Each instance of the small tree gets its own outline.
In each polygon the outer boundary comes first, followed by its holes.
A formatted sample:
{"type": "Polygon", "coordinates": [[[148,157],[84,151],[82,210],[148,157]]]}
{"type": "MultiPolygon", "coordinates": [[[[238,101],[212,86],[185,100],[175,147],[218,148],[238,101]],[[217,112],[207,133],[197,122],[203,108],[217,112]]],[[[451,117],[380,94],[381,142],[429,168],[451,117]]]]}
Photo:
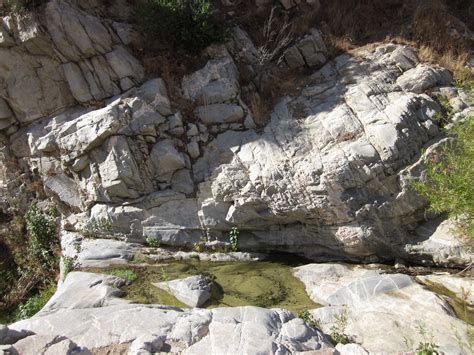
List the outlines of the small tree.
{"type": "Polygon", "coordinates": [[[444,145],[439,153],[425,158],[426,168],[426,179],[422,181],[417,181],[412,186],[428,200],[430,208],[433,212],[440,213],[444,212],[458,221],[459,228],[462,234],[474,239],[474,117],[468,117],[465,122],[456,124],[448,133],[453,138],[444,145]]]}
{"type": "Polygon", "coordinates": [[[225,39],[225,31],[222,25],[215,20],[213,12],[213,6],[211,0],[148,0],[139,4],[136,10],[136,17],[139,24],[147,37],[151,39],[159,39],[191,52],[198,52],[207,46],[214,42],[219,42],[225,39]]]}

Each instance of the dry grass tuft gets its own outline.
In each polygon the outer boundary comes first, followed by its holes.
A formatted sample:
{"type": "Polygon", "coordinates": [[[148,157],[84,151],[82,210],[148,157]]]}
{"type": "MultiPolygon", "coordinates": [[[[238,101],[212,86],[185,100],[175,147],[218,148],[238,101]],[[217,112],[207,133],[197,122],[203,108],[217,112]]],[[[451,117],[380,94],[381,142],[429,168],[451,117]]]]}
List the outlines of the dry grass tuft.
{"type": "Polygon", "coordinates": [[[255,93],[250,97],[250,108],[255,124],[259,127],[264,126],[269,120],[270,112],[270,108],[267,102],[263,100],[259,94],[255,93]]]}

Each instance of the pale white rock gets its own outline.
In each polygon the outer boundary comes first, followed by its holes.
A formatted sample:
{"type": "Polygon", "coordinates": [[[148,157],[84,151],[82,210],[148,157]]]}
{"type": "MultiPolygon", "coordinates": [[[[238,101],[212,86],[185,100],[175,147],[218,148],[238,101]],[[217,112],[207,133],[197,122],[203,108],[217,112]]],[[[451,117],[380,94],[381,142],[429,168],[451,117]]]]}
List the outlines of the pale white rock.
{"type": "Polygon", "coordinates": [[[347,312],[348,322],[344,332],[370,353],[391,353],[403,351],[412,351],[423,339],[417,329],[420,323],[433,335],[440,347],[440,351],[447,353],[463,353],[462,347],[467,347],[466,328],[472,327],[457,318],[447,302],[418,284],[409,276],[401,274],[384,274],[380,271],[359,266],[348,266],[340,264],[310,264],[295,268],[295,276],[302,280],[311,299],[325,306],[311,311],[312,316],[319,321],[324,332],[330,333],[332,325],[336,323],[336,316],[347,312]]]}
{"type": "Polygon", "coordinates": [[[73,349],[76,348],[76,344],[66,337],[51,335],[31,335],[15,343],[9,353],[27,355],[46,355],[67,354],[71,354],[73,349]]]}
{"type": "Polygon", "coordinates": [[[209,61],[204,68],[190,75],[183,78],[182,85],[185,96],[192,101],[198,101],[202,104],[209,104],[225,102],[230,100],[236,98],[239,93],[238,75],[239,74],[236,66],[231,57],[223,57],[225,58],[216,59],[209,61]]]}
{"type": "Polygon", "coordinates": [[[170,293],[183,303],[191,307],[199,307],[209,300],[211,296],[211,281],[202,275],[199,275],[193,276],[187,278],[161,282],[152,284],[155,286],[170,293]]]}
{"type": "Polygon", "coordinates": [[[464,240],[456,234],[456,226],[454,221],[448,219],[443,221],[440,217],[421,224],[415,231],[417,237],[414,242],[407,243],[405,248],[409,254],[416,255],[428,254],[433,256],[433,262],[447,266],[451,265],[468,264],[473,261],[474,256],[467,247],[464,240]]]}
{"type": "Polygon", "coordinates": [[[357,344],[344,344],[346,345],[341,344],[337,344],[336,348],[335,348],[338,354],[343,355],[367,355],[369,354],[364,348],[357,344]]]}
{"type": "Polygon", "coordinates": [[[124,293],[117,288],[124,285],[126,281],[114,276],[97,274],[85,272],[77,272],[73,271],[68,274],[65,280],[61,282],[56,292],[37,315],[38,316],[55,311],[64,310],[103,307],[103,306],[124,303],[128,302],[119,298],[124,293]]]}
{"type": "Polygon", "coordinates": [[[416,277],[416,280],[429,287],[433,287],[447,291],[448,294],[453,296],[461,302],[465,302],[469,307],[474,307],[474,278],[470,277],[465,277],[447,274],[433,274],[431,275],[421,275],[416,277]]]}
{"type": "Polygon", "coordinates": [[[63,336],[68,338],[84,350],[93,351],[98,348],[119,344],[134,343],[152,343],[154,352],[165,350],[172,353],[197,354],[211,354],[216,355],[226,353],[266,354],[270,353],[283,354],[314,350],[331,350],[331,346],[321,332],[307,326],[288,311],[277,309],[270,310],[254,307],[218,308],[210,310],[197,309],[183,310],[172,307],[152,305],[122,304],[104,307],[64,310],[60,312],[53,312],[27,320],[13,324],[11,329],[20,330],[30,330],[42,336],[63,336]],[[159,339],[163,342],[163,346],[158,349],[159,339]],[[78,320],[70,323],[71,319],[78,320]]]}
{"type": "Polygon", "coordinates": [[[80,267],[105,267],[117,264],[125,264],[132,259],[135,253],[136,246],[122,241],[107,239],[84,239],[81,244],[81,249],[78,255],[77,262],[80,267]]]}
{"type": "Polygon", "coordinates": [[[401,76],[397,80],[397,84],[400,85],[403,90],[420,94],[430,87],[437,85],[449,85],[453,80],[451,75],[446,69],[442,68],[429,67],[428,65],[421,64],[414,68],[407,71],[401,76]]]}

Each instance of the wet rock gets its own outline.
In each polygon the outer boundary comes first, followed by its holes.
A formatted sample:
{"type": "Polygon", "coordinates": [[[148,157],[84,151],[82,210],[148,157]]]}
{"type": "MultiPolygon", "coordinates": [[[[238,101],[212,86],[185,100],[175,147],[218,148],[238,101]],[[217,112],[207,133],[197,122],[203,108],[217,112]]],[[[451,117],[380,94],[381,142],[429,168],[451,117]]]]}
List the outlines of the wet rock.
{"type": "Polygon", "coordinates": [[[174,280],[157,283],[153,283],[153,285],[170,293],[178,299],[178,300],[191,307],[199,307],[209,300],[211,296],[211,281],[202,275],[192,276],[184,279],[174,280]]]}
{"type": "Polygon", "coordinates": [[[461,302],[465,302],[468,307],[474,307],[474,278],[470,277],[464,277],[455,275],[445,274],[435,274],[431,275],[427,275],[417,276],[416,280],[429,287],[430,286],[441,291],[445,291],[454,298],[461,302]]]}

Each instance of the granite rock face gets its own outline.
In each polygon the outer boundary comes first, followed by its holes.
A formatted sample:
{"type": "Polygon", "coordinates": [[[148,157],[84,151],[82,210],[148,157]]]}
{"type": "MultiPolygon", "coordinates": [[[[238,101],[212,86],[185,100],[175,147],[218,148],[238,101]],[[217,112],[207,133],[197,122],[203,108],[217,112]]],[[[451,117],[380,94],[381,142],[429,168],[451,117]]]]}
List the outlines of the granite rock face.
{"type": "Polygon", "coordinates": [[[295,274],[305,285],[310,298],[324,307],[310,311],[313,317],[318,320],[324,332],[331,333],[331,327],[337,324],[336,317],[345,314],[348,320],[344,332],[355,342],[359,344],[370,353],[393,353],[401,351],[412,351],[424,339],[418,327],[423,327],[427,332],[432,334],[441,351],[448,353],[463,353],[468,347],[468,330],[473,328],[457,318],[449,304],[445,300],[416,283],[411,276],[400,274],[384,274],[380,271],[357,266],[347,266],[340,264],[309,264],[295,269],[295,274]]]}
{"type": "MultiPolygon", "coordinates": [[[[437,89],[447,93],[452,79],[446,69],[421,63],[410,48],[391,44],[381,45],[375,49],[363,48],[352,55],[345,54],[327,63],[325,46],[319,30],[315,29],[295,42],[285,57],[288,65],[292,52],[297,51],[312,74],[303,74],[304,87],[292,96],[283,97],[275,107],[266,126],[256,130],[251,108],[244,103],[240,84],[242,65],[250,71],[255,64],[255,47],[242,29],[236,29],[228,46],[216,51],[204,67],[184,77],[181,84],[184,97],[193,104],[193,111],[172,107],[164,80],[156,77],[135,88],[143,78],[143,70],[129,54],[118,33],[121,26],[77,8],[74,2],[52,0],[44,7],[48,36],[39,28],[40,20],[10,17],[13,45],[0,48],[0,58],[11,56],[26,45],[35,61],[39,58],[37,41],[56,48],[47,60],[58,61],[53,68],[56,88],[63,85],[56,96],[51,90],[47,99],[15,92],[19,85],[0,96],[0,122],[8,149],[2,164],[7,173],[28,173],[40,178],[48,194],[54,198],[67,218],[62,229],[73,232],[102,219],[110,223],[112,233],[133,242],[142,242],[148,237],[160,240],[163,245],[191,246],[204,239],[226,241],[232,225],[240,229],[239,248],[248,251],[283,251],[304,254],[309,257],[359,260],[406,259],[443,264],[465,264],[471,257],[454,258],[450,250],[440,256],[428,245],[420,244],[429,237],[414,238],[411,233],[424,218],[426,202],[410,188],[411,181],[421,176],[424,168],[419,151],[440,145],[439,127],[434,117],[441,107],[424,91],[437,89]],[[75,106],[55,113],[59,108],[72,106],[78,102],[94,103],[86,107],[75,106]],[[14,129],[7,128],[12,117],[19,122],[14,129]],[[10,159],[18,163],[8,166],[10,159]]],[[[470,108],[460,91],[450,96],[466,112],[470,108]]]]}
{"type": "Polygon", "coordinates": [[[101,348],[123,344],[130,355],[140,350],[151,352],[167,351],[172,353],[195,354],[221,354],[230,353],[263,354],[287,354],[315,350],[331,350],[332,348],[322,333],[310,327],[287,311],[279,309],[270,310],[254,307],[219,308],[210,310],[198,309],[183,310],[164,306],[131,304],[116,298],[116,293],[104,292],[99,305],[97,297],[102,286],[100,280],[109,285],[117,283],[114,277],[77,272],[70,273],[49,305],[33,318],[13,324],[9,327],[10,331],[33,332],[34,334],[16,342],[10,347],[19,351],[27,346],[30,352],[42,353],[48,343],[48,354],[61,348],[88,353],[101,348]],[[77,294],[81,295],[82,303],[77,303],[77,294]]]}
{"type": "Polygon", "coordinates": [[[141,64],[130,54],[116,29],[121,27],[119,23],[90,14],[77,6],[74,1],[50,0],[39,13],[13,14],[0,19],[4,41],[0,47],[0,60],[2,67],[0,78],[2,82],[0,109],[2,122],[27,123],[80,103],[99,101],[122,92],[142,81],[144,74],[141,64]]]}

